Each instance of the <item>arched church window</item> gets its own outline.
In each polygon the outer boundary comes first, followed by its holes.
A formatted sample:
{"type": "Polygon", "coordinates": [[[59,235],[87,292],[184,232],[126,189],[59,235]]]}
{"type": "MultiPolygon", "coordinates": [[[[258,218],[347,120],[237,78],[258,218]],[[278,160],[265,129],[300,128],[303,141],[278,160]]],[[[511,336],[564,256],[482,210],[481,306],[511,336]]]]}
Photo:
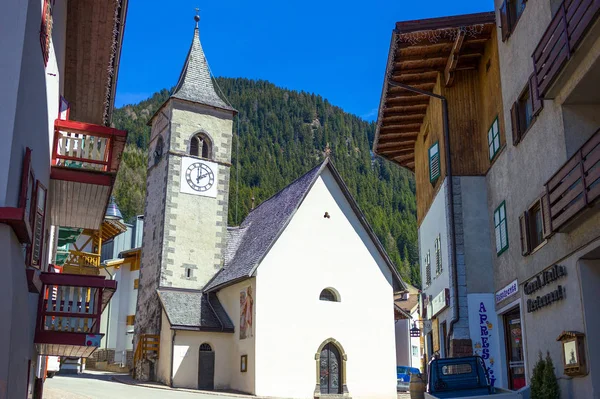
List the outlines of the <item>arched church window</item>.
{"type": "Polygon", "coordinates": [[[162,137],[163,136],[159,136],[157,140],[157,142],[155,146],[154,157],[154,165],[158,164],[163,154],[164,148],[164,141],[162,137]]]}
{"type": "Polygon", "coordinates": [[[208,343],[204,343],[200,345],[200,351],[203,352],[210,352],[212,351],[212,347],[208,343]]]}
{"type": "Polygon", "coordinates": [[[212,152],[212,144],[210,140],[206,135],[199,133],[192,137],[190,145],[190,155],[197,156],[204,158],[211,158],[212,152]]]}
{"type": "Polygon", "coordinates": [[[323,301],[340,302],[339,296],[337,294],[333,289],[327,288],[323,290],[322,291],[319,299],[323,301]]]}

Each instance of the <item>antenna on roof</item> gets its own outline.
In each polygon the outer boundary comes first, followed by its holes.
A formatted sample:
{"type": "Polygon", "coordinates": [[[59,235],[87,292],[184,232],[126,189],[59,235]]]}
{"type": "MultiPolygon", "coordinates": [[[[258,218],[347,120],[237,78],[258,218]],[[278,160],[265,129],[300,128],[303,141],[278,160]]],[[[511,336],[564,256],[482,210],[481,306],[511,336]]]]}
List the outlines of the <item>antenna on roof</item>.
{"type": "Polygon", "coordinates": [[[251,210],[254,210],[255,206],[255,198],[253,193],[252,191],[251,204],[251,210]]]}

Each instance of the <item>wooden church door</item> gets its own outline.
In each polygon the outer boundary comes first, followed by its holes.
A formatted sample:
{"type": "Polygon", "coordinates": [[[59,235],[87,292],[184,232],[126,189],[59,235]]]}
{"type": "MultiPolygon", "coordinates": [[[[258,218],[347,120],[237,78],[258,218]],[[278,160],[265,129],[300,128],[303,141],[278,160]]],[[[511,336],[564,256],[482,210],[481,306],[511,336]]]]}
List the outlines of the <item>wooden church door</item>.
{"type": "Polygon", "coordinates": [[[339,351],[333,343],[328,343],[321,352],[320,357],[320,385],[321,393],[326,394],[337,394],[341,393],[341,364],[339,351]]]}
{"type": "Polygon", "coordinates": [[[214,377],[215,357],[215,353],[210,345],[204,342],[199,349],[198,379],[198,389],[203,390],[214,390],[214,377]]]}

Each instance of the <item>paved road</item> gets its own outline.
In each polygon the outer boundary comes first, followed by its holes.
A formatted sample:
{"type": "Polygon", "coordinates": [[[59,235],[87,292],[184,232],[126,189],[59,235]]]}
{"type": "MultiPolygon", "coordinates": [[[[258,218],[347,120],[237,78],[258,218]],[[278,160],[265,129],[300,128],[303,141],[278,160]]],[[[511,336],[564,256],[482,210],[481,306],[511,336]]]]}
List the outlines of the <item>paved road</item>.
{"type": "Polygon", "coordinates": [[[85,373],[80,375],[66,376],[56,376],[51,379],[46,379],[44,386],[44,399],[139,399],[224,399],[223,396],[198,393],[191,393],[135,386],[119,383],[111,380],[111,374],[93,373],[85,373]]]}
{"type": "MultiPolygon", "coordinates": [[[[193,393],[128,385],[117,382],[111,380],[112,374],[106,373],[90,372],[79,375],[67,376],[56,376],[51,379],[47,379],[44,385],[44,399],[139,399],[227,399],[227,396],[201,393],[193,393]]],[[[398,393],[398,399],[409,399],[411,395],[398,393]]]]}

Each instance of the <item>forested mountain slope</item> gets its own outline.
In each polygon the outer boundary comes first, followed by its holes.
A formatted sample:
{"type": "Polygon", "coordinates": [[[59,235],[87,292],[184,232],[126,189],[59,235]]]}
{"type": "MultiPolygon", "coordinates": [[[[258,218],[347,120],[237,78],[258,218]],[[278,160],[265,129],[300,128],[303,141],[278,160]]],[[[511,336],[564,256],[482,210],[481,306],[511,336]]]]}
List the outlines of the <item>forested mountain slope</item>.
{"type": "MultiPolygon", "coordinates": [[[[281,89],[268,82],[244,79],[216,78],[221,94],[240,112],[234,121],[234,134],[230,191],[229,224],[238,225],[251,209],[253,196],[257,205],[277,192],[323,160],[326,147],[330,148],[332,160],[405,280],[419,286],[415,190],[414,180],[411,174],[385,161],[373,157],[370,150],[374,136],[375,126],[334,106],[318,95],[281,89]]],[[[121,166],[114,192],[119,206],[126,219],[143,213],[147,155],[150,129],[146,125],[149,118],[168,97],[169,92],[165,89],[139,104],[126,106],[115,110],[113,118],[114,127],[129,130],[128,145],[123,155],[121,166]]]]}

